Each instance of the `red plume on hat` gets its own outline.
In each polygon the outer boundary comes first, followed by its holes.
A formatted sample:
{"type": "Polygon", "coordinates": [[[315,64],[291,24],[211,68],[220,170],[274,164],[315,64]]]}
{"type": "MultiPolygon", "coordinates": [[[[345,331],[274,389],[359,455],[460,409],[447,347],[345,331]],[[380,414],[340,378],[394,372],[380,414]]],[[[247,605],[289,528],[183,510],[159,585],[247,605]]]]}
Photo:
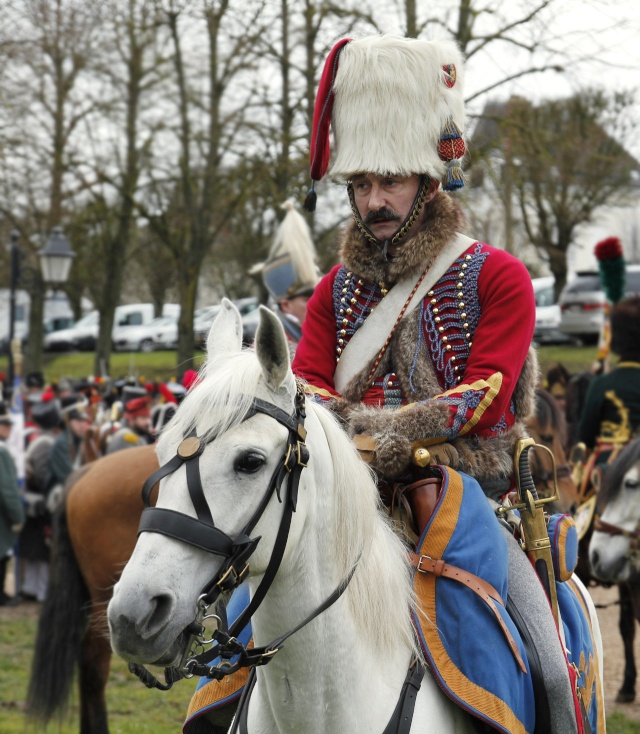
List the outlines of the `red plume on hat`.
{"type": "Polygon", "coordinates": [[[599,273],[601,282],[607,298],[612,304],[616,304],[624,294],[626,269],[621,240],[616,237],[609,237],[597,243],[594,249],[594,254],[599,264],[599,273]]]}

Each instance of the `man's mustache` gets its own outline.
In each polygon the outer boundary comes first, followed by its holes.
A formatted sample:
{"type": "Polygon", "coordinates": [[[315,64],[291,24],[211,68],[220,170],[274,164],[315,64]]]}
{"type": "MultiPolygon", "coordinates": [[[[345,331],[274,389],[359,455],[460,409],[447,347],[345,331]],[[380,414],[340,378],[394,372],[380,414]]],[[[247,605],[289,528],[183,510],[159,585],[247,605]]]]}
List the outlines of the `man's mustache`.
{"type": "Polygon", "coordinates": [[[398,212],[386,207],[385,207],[373,212],[369,212],[364,219],[364,224],[371,224],[380,221],[400,221],[400,216],[398,212]]]}

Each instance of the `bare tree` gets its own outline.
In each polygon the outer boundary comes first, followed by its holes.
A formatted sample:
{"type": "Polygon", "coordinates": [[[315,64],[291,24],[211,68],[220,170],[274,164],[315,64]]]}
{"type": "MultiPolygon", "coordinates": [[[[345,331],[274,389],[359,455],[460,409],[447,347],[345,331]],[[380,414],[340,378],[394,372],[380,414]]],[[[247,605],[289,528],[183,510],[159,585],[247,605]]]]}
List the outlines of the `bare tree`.
{"type": "Polygon", "coordinates": [[[567,250],[572,243],[577,227],[590,221],[595,210],[612,202],[624,203],[637,187],[634,181],[640,171],[640,164],[624,150],[623,143],[629,139],[631,123],[629,112],[633,99],[625,94],[607,95],[598,91],[586,90],[568,99],[546,101],[537,105],[518,97],[511,100],[499,125],[500,134],[497,139],[504,160],[508,160],[516,201],[528,239],[548,263],[554,277],[557,296],[567,280],[567,250]]]}
{"type": "Polygon", "coordinates": [[[94,48],[96,31],[100,21],[100,4],[94,0],[25,0],[10,4],[5,15],[4,36],[0,43],[10,51],[11,64],[5,71],[5,88],[12,104],[5,109],[4,128],[5,137],[3,181],[3,196],[0,200],[0,211],[21,230],[21,249],[26,266],[23,272],[29,275],[21,283],[29,292],[31,300],[29,332],[25,363],[26,370],[37,370],[41,367],[45,287],[37,263],[36,253],[53,227],[62,224],[71,198],[83,187],[74,177],[74,148],[79,126],[93,107],[93,98],[82,85],[94,48]]]}

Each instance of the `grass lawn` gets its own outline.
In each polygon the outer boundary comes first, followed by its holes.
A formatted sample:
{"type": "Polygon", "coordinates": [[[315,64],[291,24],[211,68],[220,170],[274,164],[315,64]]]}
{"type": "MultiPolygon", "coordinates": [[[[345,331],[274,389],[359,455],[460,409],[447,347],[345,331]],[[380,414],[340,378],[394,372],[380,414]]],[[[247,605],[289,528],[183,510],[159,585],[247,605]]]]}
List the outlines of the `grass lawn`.
{"type": "MultiPolygon", "coordinates": [[[[176,351],[159,351],[150,353],[133,352],[127,353],[112,353],[111,358],[111,375],[114,379],[126,375],[153,380],[166,381],[177,375],[176,351]]],[[[561,362],[572,373],[588,370],[595,359],[596,346],[578,346],[562,344],[539,346],[537,350],[543,376],[551,365],[561,362]]],[[[46,353],[43,369],[47,382],[65,377],[79,378],[94,374],[94,353],[90,352],[46,353]]],[[[194,351],[194,357],[184,369],[192,368],[198,369],[206,355],[201,351],[194,351]]],[[[6,372],[8,367],[6,355],[0,358],[0,371],[6,372]]]]}
{"type": "MultiPolygon", "coordinates": [[[[180,732],[190,699],[195,686],[195,681],[181,681],[167,692],[146,689],[128,670],[124,661],[114,655],[107,692],[107,702],[111,734],[176,734],[180,732]]],[[[0,608],[0,715],[0,733],[5,734],[36,734],[42,731],[42,727],[31,723],[25,716],[25,701],[37,623],[37,605],[30,603],[14,608],[0,608]]],[[[78,700],[75,692],[69,708],[69,716],[61,722],[53,721],[47,730],[58,734],[79,734],[78,700]]]]}

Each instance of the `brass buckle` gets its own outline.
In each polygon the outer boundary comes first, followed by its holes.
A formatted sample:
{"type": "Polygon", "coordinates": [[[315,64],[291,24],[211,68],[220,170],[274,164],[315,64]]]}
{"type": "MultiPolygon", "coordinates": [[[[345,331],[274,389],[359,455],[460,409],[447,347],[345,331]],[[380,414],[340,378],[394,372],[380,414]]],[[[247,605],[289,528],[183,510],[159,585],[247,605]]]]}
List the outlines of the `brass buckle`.
{"type": "Polygon", "coordinates": [[[297,441],[296,445],[297,453],[297,462],[299,466],[305,467],[309,466],[307,462],[303,461],[302,456],[302,449],[307,447],[306,446],[303,441],[297,441]]]}
{"type": "MultiPolygon", "coordinates": [[[[230,566],[220,579],[216,583],[217,588],[222,592],[228,591],[236,587],[238,584],[239,577],[234,567],[230,566]],[[227,585],[226,582],[232,574],[231,585],[227,585]]],[[[248,565],[243,569],[243,573],[245,572],[248,565]]]]}

